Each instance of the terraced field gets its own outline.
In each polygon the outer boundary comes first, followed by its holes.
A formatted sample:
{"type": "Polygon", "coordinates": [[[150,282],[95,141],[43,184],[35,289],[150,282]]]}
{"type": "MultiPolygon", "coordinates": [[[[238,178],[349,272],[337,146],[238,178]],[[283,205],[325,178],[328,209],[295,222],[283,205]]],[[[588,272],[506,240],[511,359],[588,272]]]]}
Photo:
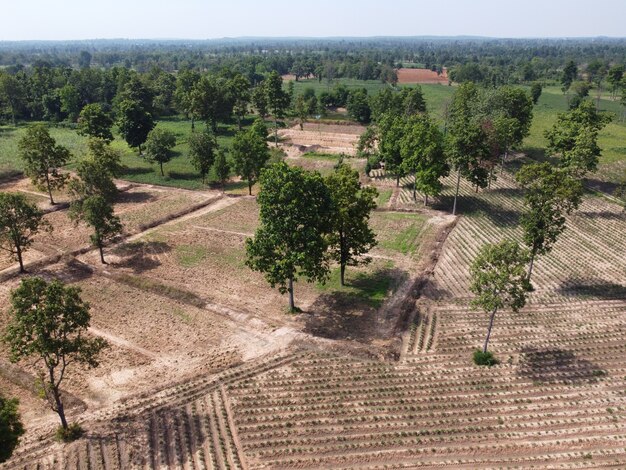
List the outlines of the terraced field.
{"type": "MultiPolygon", "coordinates": [[[[474,366],[470,353],[483,343],[488,321],[486,314],[469,308],[468,266],[482,244],[522,236],[517,224],[522,198],[509,173],[500,174],[490,189],[477,192],[463,183],[459,204],[461,215],[448,236],[427,243],[429,230],[451,217],[443,211],[451,205],[453,177],[447,180],[444,195],[424,210],[421,201],[414,203],[409,188],[394,189],[395,182],[379,172],[372,182],[393,192],[385,208],[371,217],[380,241],[373,264],[392,263],[409,277],[380,308],[332,311],[338,304],[330,304],[327,330],[349,330],[335,337],[322,335],[309,324],[325,313],[314,300],[321,294],[314,285],[297,290],[310,312],[286,318],[279,307],[282,299],[257,277],[242,269],[242,243],[257,225],[257,208],[253,198],[225,198],[199,212],[148,231],[111,251],[112,265],[77,281],[98,310],[93,327],[116,338],[115,349],[146,361],[125,384],[116,383],[121,399],[75,414],[87,432],[83,439],[68,445],[55,444],[50,437],[56,422],[43,420],[30,431],[12,461],[0,468],[41,469],[266,469],[387,469],[391,468],[536,469],[626,468],[626,220],[622,208],[601,197],[587,195],[551,254],[538,259],[533,278],[536,288],[528,303],[518,314],[503,310],[496,317],[490,348],[500,362],[490,369],[474,366]],[[355,334],[349,329],[360,322],[383,326],[386,312],[401,312],[407,319],[397,322],[394,340],[355,334]],[[125,389],[141,378],[142,389],[134,394],[125,389]],[[123,299],[130,299],[136,315],[128,316],[123,299]],[[170,382],[154,378],[160,374],[169,374],[170,382]]],[[[104,383],[114,383],[114,375],[102,374],[104,383]]],[[[80,261],[95,267],[89,254],[80,261]]]]}

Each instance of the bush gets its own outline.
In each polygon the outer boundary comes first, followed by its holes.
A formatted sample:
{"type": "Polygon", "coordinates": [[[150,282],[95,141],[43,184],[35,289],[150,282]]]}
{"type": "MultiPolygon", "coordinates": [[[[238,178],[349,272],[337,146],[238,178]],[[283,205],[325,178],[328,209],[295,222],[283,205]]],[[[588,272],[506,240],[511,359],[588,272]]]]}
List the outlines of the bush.
{"type": "Polygon", "coordinates": [[[78,439],[82,436],[83,432],[81,426],[77,423],[71,423],[66,430],[62,426],[58,428],[55,434],[56,439],[61,442],[70,442],[74,441],[78,439]]]}
{"type": "Polygon", "coordinates": [[[494,357],[492,353],[488,351],[484,352],[478,348],[473,355],[473,360],[476,365],[490,367],[494,365],[498,364],[498,360],[494,357]]]}

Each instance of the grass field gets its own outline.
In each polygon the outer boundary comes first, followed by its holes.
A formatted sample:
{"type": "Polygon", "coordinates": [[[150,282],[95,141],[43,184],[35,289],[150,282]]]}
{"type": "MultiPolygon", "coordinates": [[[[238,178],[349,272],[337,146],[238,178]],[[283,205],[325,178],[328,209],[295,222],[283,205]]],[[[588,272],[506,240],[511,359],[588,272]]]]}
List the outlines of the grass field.
{"type": "MultiPolygon", "coordinates": [[[[157,126],[169,130],[176,135],[177,142],[172,160],[164,165],[165,176],[161,176],[157,164],[151,164],[138,155],[137,151],[130,148],[120,136],[116,133],[112,146],[121,153],[124,170],[120,178],[139,183],[155,184],[189,189],[202,189],[206,187],[201,181],[200,177],[191,165],[188,153],[188,137],[191,131],[191,122],[185,119],[177,117],[160,119],[157,126]]],[[[11,126],[0,126],[0,178],[4,175],[10,175],[17,171],[23,170],[23,165],[18,152],[18,141],[26,131],[27,125],[21,125],[16,128],[11,126]]],[[[71,168],[87,153],[87,139],[77,134],[75,130],[63,127],[51,127],[50,132],[59,144],[66,146],[72,154],[71,168]]],[[[237,129],[237,125],[220,125],[217,141],[221,147],[229,148],[237,129]]],[[[227,192],[242,192],[242,185],[234,182],[227,185],[227,192]]],[[[215,177],[211,171],[208,180],[209,185],[215,186],[215,177]]],[[[201,130],[204,124],[196,123],[196,129],[201,130]]],[[[245,123],[251,123],[251,119],[245,123]]]]}
{"type": "MultiPolygon", "coordinates": [[[[122,178],[129,181],[178,187],[189,189],[201,189],[205,187],[189,161],[187,140],[191,129],[191,122],[177,116],[160,120],[158,125],[173,132],[178,137],[172,160],[164,166],[165,176],[161,177],[157,165],[146,162],[117,135],[112,145],[122,153],[122,162],[125,168],[122,178]]],[[[611,99],[606,91],[600,99],[600,109],[615,113],[615,119],[600,134],[599,144],[603,150],[600,169],[597,178],[602,181],[615,182],[621,178],[626,167],[626,122],[619,119],[623,111],[618,102],[611,99]]],[[[546,86],[534,111],[534,117],[530,135],[525,141],[521,149],[534,157],[543,157],[546,144],[544,132],[556,122],[557,113],[567,110],[566,98],[558,86],[546,86]]],[[[22,170],[23,166],[18,154],[17,143],[25,131],[25,124],[16,128],[11,126],[0,126],[0,178],[22,170]]],[[[337,79],[329,86],[326,81],[308,80],[294,82],[296,95],[312,87],[318,93],[329,90],[340,82],[349,89],[366,88],[371,95],[388,86],[378,81],[363,81],[351,79],[337,79]]],[[[453,95],[455,87],[436,84],[421,84],[429,112],[439,120],[443,120],[444,112],[453,95]]],[[[51,128],[51,134],[59,143],[68,147],[73,154],[73,165],[86,151],[86,139],[68,127],[51,128]]],[[[236,124],[221,125],[217,142],[224,147],[229,147],[236,131],[236,124]]],[[[245,193],[245,182],[233,182],[227,185],[226,192],[245,193]]],[[[329,119],[346,119],[345,114],[335,113],[325,118],[329,119]]],[[[210,173],[209,184],[214,186],[215,177],[210,173]]],[[[591,90],[591,96],[595,99],[595,91],[591,90]]],[[[201,128],[204,124],[198,123],[197,128],[201,128]]],[[[251,116],[246,123],[251,122],[251,116]]]]}

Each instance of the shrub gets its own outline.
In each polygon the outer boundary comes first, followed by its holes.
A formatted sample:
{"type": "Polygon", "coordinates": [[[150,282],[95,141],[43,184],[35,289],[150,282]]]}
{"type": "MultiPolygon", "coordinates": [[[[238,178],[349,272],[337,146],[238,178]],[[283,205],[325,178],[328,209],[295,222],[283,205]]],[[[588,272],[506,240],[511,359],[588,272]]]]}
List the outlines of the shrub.
{"type": "Polygon", "coordinates": [[[55,437],[59,442],[70,442],[74,441],[78,439],[82,436],[83,432],[81,426],[77,423],[71,423],[67,429],[60,427],[56,430],[55,437]]]}
{"type": "Polygon", "coordinates": [[[492,353],[488,351],[484,352],[478,349],[473,353],[473,360],[476,365],[490,367],[494,365],[498,364],[498,360],[494,357],[492,353]]]}

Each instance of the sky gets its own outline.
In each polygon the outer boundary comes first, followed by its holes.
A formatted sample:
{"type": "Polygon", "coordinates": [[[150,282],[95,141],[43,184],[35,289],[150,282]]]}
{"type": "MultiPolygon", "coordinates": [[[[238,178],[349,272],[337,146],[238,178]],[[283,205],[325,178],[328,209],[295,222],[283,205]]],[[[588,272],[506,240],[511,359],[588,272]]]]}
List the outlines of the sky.
{"type": "Polygon", "coordinates": [[[449,36],[467,35],[495,37],[579,37],[602,36],[626,37],[626,0],[391,0],[315,0],[311,1],[285,0],[51,0],[0,0],[1,19],[0,40],[64,40],[114,38],[143,39],[205,39],[248,36],[277,37],[380,36],[419,36],[426,35],[449,36]]]}

